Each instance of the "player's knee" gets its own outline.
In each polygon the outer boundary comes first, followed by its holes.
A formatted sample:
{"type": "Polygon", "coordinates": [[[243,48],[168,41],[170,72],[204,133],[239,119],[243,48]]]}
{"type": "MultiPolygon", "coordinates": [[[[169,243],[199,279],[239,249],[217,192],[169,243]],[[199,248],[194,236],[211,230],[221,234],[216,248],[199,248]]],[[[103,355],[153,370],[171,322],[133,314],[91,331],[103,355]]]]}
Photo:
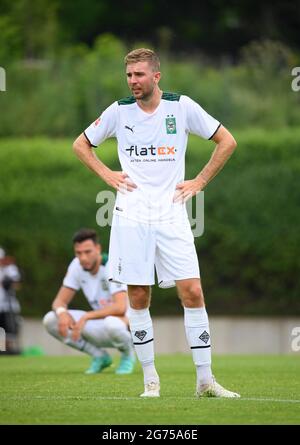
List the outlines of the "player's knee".
{"type": "Polygon", "coordinates": [[[109,335],[113,335],[115,332],[120,331],[123,327],[124,324],[124,329],[126,328],[125,323],[122,322],[118,317],[112,316],[107,316],[103,321],[105,330],[109,335]]]}
{"type": "Polygon", "coordinates": [[[50,311],[44,316],[43,320],[43,324],[47,331],[50,332],[52,331],[57,322],[57,319],[55,314],[54,311],[50,311]]]}
{"type": "Polygon", "coordinates": [[[196,307],[203,306],[204,304],[204,298],[201,285],[200,283],[192,283],[183,290],[180,293],[180,298],[182,302],[185,307],[196,307]]]}
{"type": "Polygon", "coordinates": [[[107,336],[113,341],[118,340],[120,342],[122,338],[126,339],[127,327],[123,321],[119,318],[114,316],[109,316],[104,319],[104,328],[107,336]]]}
{"type": "Polygon", "coordinates": [[[130,307],[137,310],[148,308],[150,304],[150,290],[149,286],[128,286],[128,294],[130,302],[130,307]]]}

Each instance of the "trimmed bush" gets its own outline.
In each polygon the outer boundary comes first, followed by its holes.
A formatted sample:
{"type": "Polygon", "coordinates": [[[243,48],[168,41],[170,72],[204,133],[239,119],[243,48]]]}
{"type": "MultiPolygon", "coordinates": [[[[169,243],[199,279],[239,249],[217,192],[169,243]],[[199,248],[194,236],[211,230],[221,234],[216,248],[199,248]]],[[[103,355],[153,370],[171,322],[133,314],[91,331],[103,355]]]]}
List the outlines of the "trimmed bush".
{"type": "MultiPolygon", "coordinates": [[[[239,146],[222,171],[205,189],[205,230],[203,235],[195,240],[198,252],[204,291],[209,312],[213,314],[300,315],[300,309],[298,272],[300,268],[299,248],[300,244],[300,191],[298,184],[300,169],[300,130],[283,129],[273,133],[262,130],[233,131],[239,146]]],[[[99,229],[104,251],[108,249],[109,227],[99,228],[96,222],[96,215],[99,205],[96,201],[97,193],[107,187],[78,161],[72,150],[72,141],[64,139],[28,139],[3,139],[0,143],[0,175],[1,195],[0,242],[10,255],[14,255],[23,273],[23,284],[19,294],[24,315],[40,316],[47,311],[62,281],[68,263],[73,257],[71,239],[74,232],[80,227],[86,226],[99,229]]],[[[208,160],[213,149],[214,144],[191,136],[187,154],[186,179],[193,178],[208,160]]],[[[164,290],[154,287],[153,292],[152,309],[154,314],[176,314],[182,311],[174,289],[164,290]]],[[[113,169],[119,169],[115,141],[107,141],[98,151],[98,156],[113,169]]]]}

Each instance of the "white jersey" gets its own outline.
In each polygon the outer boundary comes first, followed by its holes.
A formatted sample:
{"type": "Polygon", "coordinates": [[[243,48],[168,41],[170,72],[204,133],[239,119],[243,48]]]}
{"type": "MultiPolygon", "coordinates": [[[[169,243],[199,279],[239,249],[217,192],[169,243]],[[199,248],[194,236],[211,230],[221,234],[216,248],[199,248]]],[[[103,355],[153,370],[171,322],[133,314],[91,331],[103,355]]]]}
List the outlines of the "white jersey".
{"type": "Polygon", "coordinates": [[[107,305],[112,303],[112,295],[118,292],[127,291],[127,286],[119,283],[109,282],[107,274],[107,264],[99,267],[97,274],[93,275],[89,272],[84,270],[81,265],[78,258],[74,258],[68,268],[67,273],[63,281],[63,286],[71,288],[77,291],[81,289],[93,310],[97,310],[103,308],[107,305]]]}
{"type": "Polygon", "coordinates": [[[140,108],[133,96],[115,102],[106,109],[97,120],[86,129],[84,133],[92,146],[96,147],[107,138],[113,137],[117,138],[119,159],[122,169],[137,186],[133,192],[117,193],[114,213],[136,221],[147,223],[159,223],[177,221],[180,217],[187,218],[185,205],[180,203],[173,203],[176,185],[184,180],[185,174],[185,155],[189,132],[210,140],[221,124],[206,112],[200,105],[187,96],[164,92],[159,105],[153,113],[147,113],[140,108]]]}
{"type": "Polygon", "coordinates": [[[0,312],[10,312],[11,310],[15,313],[20,313],[20,306],[18,301],[14,294],[9,294],[3,287],[1,283],[5,276],[14,282],[18,282],[22,279],[18,268],[15,264],[11,264],[6,266],[0,267],[0,312]]]}

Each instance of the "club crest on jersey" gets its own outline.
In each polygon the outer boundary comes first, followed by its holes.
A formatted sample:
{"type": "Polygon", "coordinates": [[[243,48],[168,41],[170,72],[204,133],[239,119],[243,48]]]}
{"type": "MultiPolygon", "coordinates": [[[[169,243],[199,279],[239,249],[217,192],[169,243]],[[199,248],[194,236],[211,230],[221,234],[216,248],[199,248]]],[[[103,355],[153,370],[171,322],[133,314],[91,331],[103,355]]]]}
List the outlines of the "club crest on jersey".
{"type": "Polygon", "coordinates": [[[101,284],[102,288],[104,291],[108,291],[109,289],[108,284],[106,280],[107,279],[101,279],[101,284]]]}
{"type": "Polygon", "coordinates": [[[167,115],[166,122],[166,130],[167,134],[176,134],[176,118],[172,115],[167,115]]]}

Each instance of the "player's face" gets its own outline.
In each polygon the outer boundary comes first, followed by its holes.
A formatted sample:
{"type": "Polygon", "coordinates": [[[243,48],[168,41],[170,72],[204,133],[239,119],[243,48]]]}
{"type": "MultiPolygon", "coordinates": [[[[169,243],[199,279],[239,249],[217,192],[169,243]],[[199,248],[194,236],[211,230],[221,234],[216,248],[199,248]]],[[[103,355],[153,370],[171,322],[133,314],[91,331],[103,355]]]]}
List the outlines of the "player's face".
{"type": "Polygon", "coordinates": [[[160,72],[153,71],[152,66],[146,61],[144,62],[139,62],[132,64],[127,65],[126,69],[127,81],[129,87],[131,91],[133,96],[138,100],[146,100],[151,98],[152,94],[160,79],[160,72]]]}
{"type": "Polygon", "coordinates": [[[99,261],[101,252],[99,244],[95,244],[92,240],[86,240],[79,243],[75,243],[74,246],[75,254],[79,261],[83,269],[87,271],[93,271],[97,265],[99,261]]]}

